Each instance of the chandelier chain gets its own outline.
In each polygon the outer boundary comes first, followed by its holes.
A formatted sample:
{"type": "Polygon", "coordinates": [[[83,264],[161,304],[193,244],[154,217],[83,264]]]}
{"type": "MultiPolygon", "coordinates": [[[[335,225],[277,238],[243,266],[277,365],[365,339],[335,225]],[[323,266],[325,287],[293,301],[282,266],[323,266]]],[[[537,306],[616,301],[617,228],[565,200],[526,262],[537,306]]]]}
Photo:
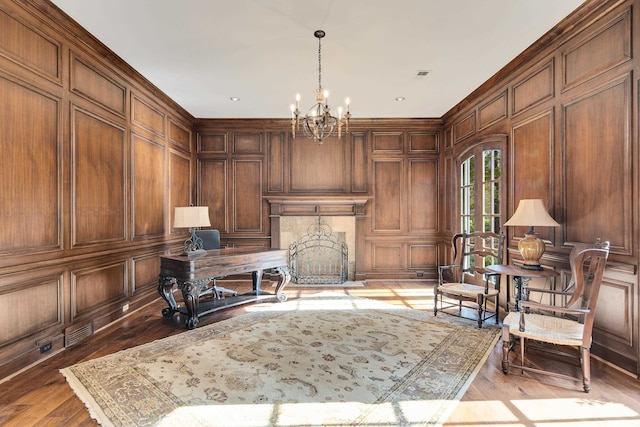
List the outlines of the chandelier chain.
{"type": "Polygon", "coordinates": [[[322,70],[321,63],[321,39],[319,36],[318,41],[319,45],[318,50],[318,64],[319,62],[318,71],[318,90],[320,91],[322,90],[321,75],[322,70]]]}

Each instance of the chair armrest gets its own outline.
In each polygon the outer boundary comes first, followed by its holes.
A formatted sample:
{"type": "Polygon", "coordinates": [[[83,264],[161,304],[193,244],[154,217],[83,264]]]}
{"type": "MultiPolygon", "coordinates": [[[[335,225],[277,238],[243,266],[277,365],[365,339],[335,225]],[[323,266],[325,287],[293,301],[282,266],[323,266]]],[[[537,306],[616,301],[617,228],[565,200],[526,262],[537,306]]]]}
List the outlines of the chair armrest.
{"type": "Polygon", "coordinates": [[[519,331],[525,332],[526,326],[526,315],[529,308],[536,308],[544,310],[557,312],[569,314],[575,314],[580,315],[585,314],[591,311],[588,309],[577,309],[566,307],[561,307],[542,304],[530,301],[520,301],[519,311],[520,313],[519,327],[519,331]]]}
{"type": "Polygon", "coordinates": [[[572,296],[574,292],[568,292],[560,290],[556,290],[540,288],[533,287],[527,286],[527,290],[531,291],[529,292],[534,292],[550,294],[559,295],[572,296]]]}
{"type": "Polygon", "coordinates": [[[501,273],[492,273],[486,272],[485,275],[485,294],[489,293],[488,292],[489,286],[489,278],[493,276],[499,277],[498,278],[498,280],[496,280],[494,288],[499,291],[500,291],[500,281],[501,273]]]}
{"type": "Polygon", "coordinates": [[[526,300],[521,300],[519,303],[520,312],[523,314],[528,310],[525,309],[534,309],[550,311],[563,313],[570,314],[586,314],[591,311],[588,309],[583,309],[551,305],[538,303],[534,301],[526,300]]]}
{"type": "MultiPolygon", "coordinates": [[[[462,266],[455,264],[451,265],[447,265],[439,266],[438,271],[438,281],[439,285],[444,283],[443,272],[447,270],[453,270],[458,269],[462,266]]],[[[453,271],[453,278],[457,280],[455,271],[454,273],[453,271]]]]}

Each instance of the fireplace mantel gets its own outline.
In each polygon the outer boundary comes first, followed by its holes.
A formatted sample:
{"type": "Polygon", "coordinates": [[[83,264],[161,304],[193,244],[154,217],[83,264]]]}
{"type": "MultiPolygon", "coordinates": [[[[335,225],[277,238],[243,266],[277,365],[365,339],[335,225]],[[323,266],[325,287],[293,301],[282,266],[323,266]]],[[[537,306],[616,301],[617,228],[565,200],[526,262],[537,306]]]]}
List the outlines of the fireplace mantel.
{"type": "Polygon", "coordinates": [[[365,216],[365,206],[370,198],[365,196],[360,197],[344,196],[268,196],[264,198],[271,204],[270,217],[285,216],[365,216]]]}

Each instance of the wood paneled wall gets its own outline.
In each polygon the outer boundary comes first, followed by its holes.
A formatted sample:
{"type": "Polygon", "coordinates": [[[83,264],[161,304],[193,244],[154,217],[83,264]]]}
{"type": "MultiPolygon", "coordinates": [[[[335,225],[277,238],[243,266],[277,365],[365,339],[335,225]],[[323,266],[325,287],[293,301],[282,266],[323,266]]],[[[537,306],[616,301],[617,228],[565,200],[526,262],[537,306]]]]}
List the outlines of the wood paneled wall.
{"type": "MultiPolygon", "coordinates": [[[[197,119],[194,129],[198,139],[197,162],[197,178],[199,203],[210,207],[212,226],[221,230],[223,243],[229,245],[251,245],[270,246],[273,237],[269,219],[272,214],[268,201],[270,197],[282,196],[293,202],[298,197],[303,201],[310,197],[348,200],[365,196],[370,199],[365,208],[366,214],[358,216],[365,224],[357,227],[356,246],[356,278],[436,278],[437,274],[440,225],[440,147],[442,122],[438,119],[353,120],[350,133],[340,138],[329,138],[321,145],[303,136],[292,137],[289,120],[227,120],[197,119]]],[[[310,215],[305,208],[299,215],[310,215]]]]}
{"type": "MultiPolygon", "coordinates": [[[[549,247],[543,263],[562,272],[557,285],[568,282],[567,256],[573,244],[603,237],[613,245],[596,326],[595,352],[638,374],[638,294],[638,100],[640,0],[588,0],[579,10],[539,40],[440,119],[354,119],[351,132],[340,141],[330,138],[321,146],[301,136],[292,138],[287,120],[218,120],[194,119],[46,0],[0,0],[0,114],[3,167],[0,171],[0,303],[9,308],[0,317],[0,378],[45,356],[38,349],[50,341],[54,351],[78,342],[123,314],[123,306],[132,309],[155,297],[160,254],[180,248],[185,231],[171,228],[172,207],[194,203],[210,206],[212,226],[221,230],[224,244],[272,246],[269,198],[367,198],[363,212],[358,210],[356,278],[435,278],[437,266],[447,260],[448,240],[457,229],[457,181],[460,155],[487,140],[503,141],[506,155],[504,222],[523,198],[542,198],[562,227],[540,230],[549,247]]],[[[524,229],[507,230],[511,260],[518,262],[517,242],[524,229]]]]}
{"type": "MultiPolygon", "coordinates": [[[[638,74],[640,70],[638,1],[590,1],[564,21],[446,115],[444,158],[448,193],[456,187],[457,167],[466,150],[490,135],[505,135],[506,171],[506,220],[515,210],[521,198],[542,198],[550,213],[562,226],[538,230],[548,245],[543,264],[562,273],[555,286],[567,285],[569,279],[568,252],[577,242],[593,242],[597,237],[610,241],[612,248],[598,309],[594,335],[594,352],[640,375],[639,354],[638,230],[638,74]]],[[[512,261],[518,263],[517,244],[525,228],[506,228],[512,261]]],[[[455,224],[459,207],[446,211],[446,224],[455,224]]],[[[456,207],[453,199],[447,206],[456,207]]]]}
{"type": "Polygon", "coordinates": [[[192,137],[193,118],[100,44],[48,2],[0,0],[0,136],[3,166],[0,170],[0,302],[4,309],[0,314],[0,378],[68,346],[73,345],[119,317],[157,297],[159,255],[179,245],[185,237],[183,231],[170,229],[172,207],[191,203],[192,137]],[[53,348],[41,354],[40,348],[49,343],[53,348]]]}

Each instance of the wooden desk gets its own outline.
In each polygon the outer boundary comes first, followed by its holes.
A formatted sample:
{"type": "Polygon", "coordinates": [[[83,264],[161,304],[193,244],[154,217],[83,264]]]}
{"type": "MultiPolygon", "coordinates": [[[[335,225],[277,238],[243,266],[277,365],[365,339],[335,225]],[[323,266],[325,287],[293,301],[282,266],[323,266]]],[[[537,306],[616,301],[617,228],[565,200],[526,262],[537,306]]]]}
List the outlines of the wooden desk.
{"type": "Polygon", "coordinates": [[[179,255],[175,256],[161,256],[161,264],[158,291],[169,306],[161,311],[164,317],[172,317],[176,311],[188,314],[186,325],[189,330],[196,327],[199,317],[217,310],[254,301],[274,294],[261,290],[260,285],[263,270],[272,269],[280,276],[275,292],[276,298],[281,302],[287,299],[283,291],[291,279],[288,263],[288,249],[270,249],[251,247],[243,248],[226,248],[215,250],[210,250],[205,254],[189,257],[179,255]],[[252,272],[253,291],[247,294],[204,302],[200,303],[200,293],[207,288],[214,277],[224,276],[252,272]],[[182,292],[187,313],[180,310],[173,295],[173,287],[175,283],[182,292]]]}
{"type": "MultiPolygon", "coordinates": [[[[513,277],[517,292],[515,306],[515,311],[518,311],[519,307],[519,301],[524,298],[528,298],[527,286],[529,281],[534,278],[549,278],[559,276],[559,273],[553,270],[548,269],[538,270],[533,270],[525,269],[519,266],[511,265],[493,265],[485,267],[487,271],[513,277]]],[[[511,286],[507,286],[507,290],[505,310],[509,312],[510,290],[511,286]]]]}

